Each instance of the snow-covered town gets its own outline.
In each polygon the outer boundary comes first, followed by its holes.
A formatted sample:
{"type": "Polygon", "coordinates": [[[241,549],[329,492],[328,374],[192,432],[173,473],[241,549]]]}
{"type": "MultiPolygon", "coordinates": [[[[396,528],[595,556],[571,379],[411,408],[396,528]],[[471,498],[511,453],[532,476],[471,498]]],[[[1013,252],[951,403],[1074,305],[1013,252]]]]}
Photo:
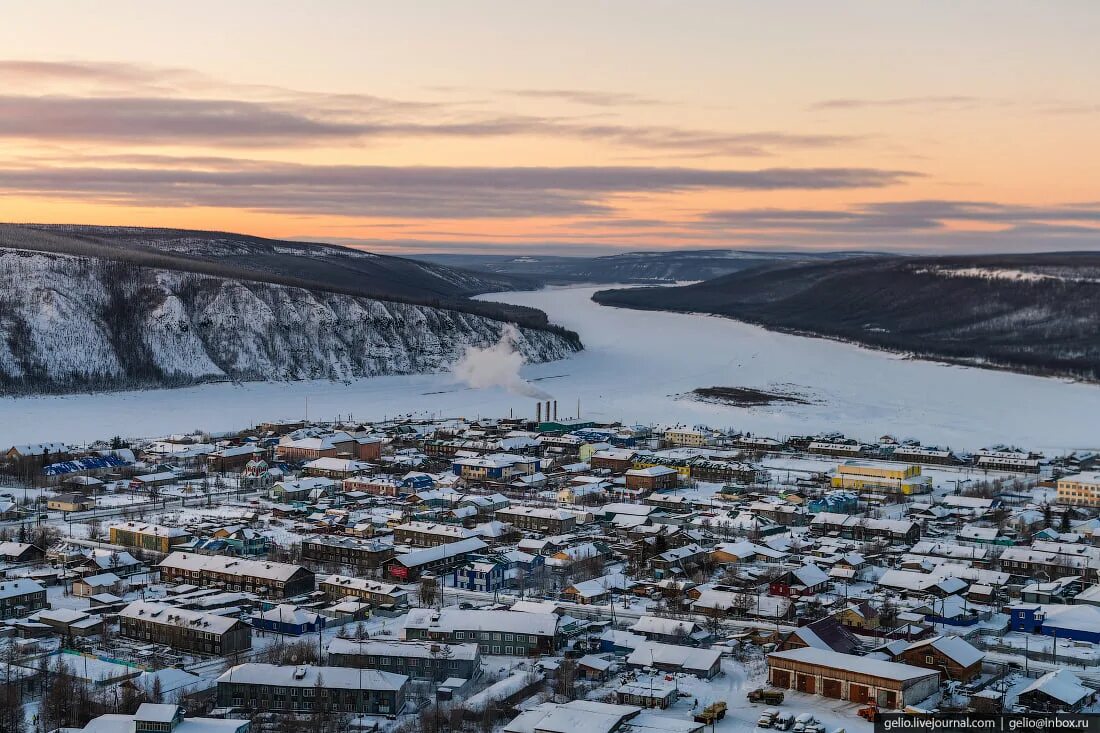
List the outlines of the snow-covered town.
{"type": "Polygon", "coordinates": [[[2,717],[23,716],[32,730],[296,730],[429,732],[466,729],[512,733],[696,733],[704,730],[868,731],[877,713],[1089,711],[1100,683],[1100,454],[1047,456],[1023,446],[990,446],[971,455],[886,435],[867,443],[838,434],[778,438],[686,425],[634,425],[561,416],[553,400],[536,402],[528,417],[344,422],[273,421],[231,434],[187,433],[137,440],[113,436],[80,447],[58,442],[5,447],[0,490],[0,633],[4,662],[2,717]]]}

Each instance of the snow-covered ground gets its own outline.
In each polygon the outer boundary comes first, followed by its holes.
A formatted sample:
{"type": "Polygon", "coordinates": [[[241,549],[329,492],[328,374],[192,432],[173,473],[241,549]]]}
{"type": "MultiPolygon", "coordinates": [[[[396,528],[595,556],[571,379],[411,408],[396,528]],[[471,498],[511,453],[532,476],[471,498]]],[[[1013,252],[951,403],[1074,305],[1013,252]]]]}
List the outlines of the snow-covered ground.
{"type": "MultiPolygon", "coordinates": [[[[719,317],[611,309],[591,302],[594,287],[572,287],[483,296],[488,299],[541,308],[556,322],[580,333],[586,350],[566,360],[526,367],[523,374],[559,400],[559,415],[573,415],[579,399],[582,416],[630,421],[701,423],[775,436],[839,430],[869,441],[887,433],[965,450],[1002,441],[1056,454],[1073,449],[1100,448],[1096,416],[1100,411],[1100,386],[915,360],[832,341],[782,334],[719,317]],[[697,402],[678,397],[695,388],[713,385],[796,391],[813,403],[743,408],[697,402]]],[[[298,417],[324,419],[350,415],[363,420],[403,414],[465,416],[533,415],[533,399],[498,389],[473,390],[456,384],[449,374],[365,378],[346,384],[323,381],[286,383],[216,384],[174,390],[0,400],[0,445],[43,440],[83,441],[118,434],[135,438],[200,427],[216,431],[244,427],[262,420],[298,417]]]]}

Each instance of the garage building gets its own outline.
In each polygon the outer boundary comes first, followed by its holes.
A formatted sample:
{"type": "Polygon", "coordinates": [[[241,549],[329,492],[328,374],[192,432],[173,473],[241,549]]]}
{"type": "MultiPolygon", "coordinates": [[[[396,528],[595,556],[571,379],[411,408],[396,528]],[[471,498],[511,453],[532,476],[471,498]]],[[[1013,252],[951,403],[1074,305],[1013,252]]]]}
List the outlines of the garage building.
{"type": "Polygon", "coordinates": [[[898,709],[918,703],[938,691],[940,676],[938,672],[915,666],[830,651],[825,649],[807,647],[768,654],[769,679],[772,685],[781,689],[791,689],[832,698],[862,703],[873,702],[885,709],[898,709]]]}

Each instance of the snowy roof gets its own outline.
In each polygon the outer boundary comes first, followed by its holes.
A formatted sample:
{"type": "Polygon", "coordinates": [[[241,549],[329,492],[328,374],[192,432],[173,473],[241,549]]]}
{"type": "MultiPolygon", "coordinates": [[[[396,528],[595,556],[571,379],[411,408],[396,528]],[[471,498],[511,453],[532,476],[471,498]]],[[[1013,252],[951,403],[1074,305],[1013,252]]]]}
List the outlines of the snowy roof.
{"type": "Polygon", "coordinates": [[[678,473],[676,469],[665,466],[651,466],[644,468],[627,470],[626,475],[631,476],[647,476],[654,477],[678,473]]]}
{"type": "Polygon", "coordinates": [[[209,571],[232,575],[256,577],[271,580],[286,581],[303,568],[299,565],[259,560],[252,560],[216,555],[200,555],[192,553],[173,552],[160,563],[160,567],[192,571],[209,571]]]}
{"type": "Polygon", "coordinates": [[[260,618],[267,621],[273,621],[282,624],[291,624],[300,625],[316,623],[318,619],[318,614],[287,604],[279,604],[266,611],[258,614],[254,614],[253,618],[260,618]]]}
{"type": "Polygon", "coordinates": [[[230,617],[179,608],[165,604],[146,601],[133,601],[119,612],[119,617],[146,620],[162,625],[183,626],[194,628],[199,628],[208,633],[224,633],[238,623],[238,619],[230,617]]]}
{"type": "Polygon", "coordinates": [[[585,700],[576,700],[562,704],[550,702],[543,703],[530,710],[524,712],[504,726],[505,733],[611,733],[619,729],[625,720],[635,715],[640,710],[637,706],[616,705],[585,700]]]}
{"type": "Polygon", "coordinates": [[[641,634],[657,634],[665,636],[689,635],[697,629],[697,624],[692,621],[686,621],[668,618],[649,616],[642,616],[629,630],[641,634]]]}
{"type": "Polygon", "coordinates": [[[499,509],[496,512],[508,515],[524,516],[563,521],[576,516],[569,512],[557,509],[537,507],[519,506],[513,506],[499,509]]]}
{"type": "Polygon", "coordinates": [[[464,538],[474,537],[476,533],[461,526],[419,521],[412,521],[396,526],[394,530],[398,530],[464,538]]]}
{"type": "Polygon", "coordinates": [[[599,511],[604,514],[622,514],[646,516],[657,510],[657,507],[631,503],[608,503],[599,508],[599,511]]]}
{"type": "Polygon", "coordinates": [[[134,715],[136,720],[152,722],[169,722],[173,721],[180,711],[176,705],[170,704],[142,703],[134,715]]]}
{"type": "Polygon", "coordinates": [[[371,464],[362,461],[331,457],[323,457],[312,460],[304,465],[304,469],[345,472],[353,472],[366,471],[371,468],[371,464]]]}
{"type": "Polygon", "coordinates": [[[28,543],[24,543],[12,541],[0,542],[0,556],[7,557],[16,557],[34,546],[28,543]]]}
{"type": "Polygon", "coordinates": [[[400,690],[405,686],[409,678],[403,675],[372,669],[357,669],[338,667],[288,666],[258,663],[247,663],[231,667],[218,678],[217,682],[279,686],[300,688],[320,686],[327,689],[376,690],[400,690]]]}
{"type": "Polygon", "coordinates": [[[58,453],[65,452],[67,448],[66,444],[59,442],[52,442],[48,443],[40,443],[24,444],[14,445],[5,452],[15,451],[24,456],[41,455],[47,453],[58,453]]]}
{"type": "Polygon", "coordinates": [[[768,655],[769,660],[775,659],[784,660],[843,670],[858,670],[862,674],[898,681],[904,681],[939,675],[937,671],[909,665],[836,652],[810,647],[802,648],[772,653],[768,655]]]}
{"type": "Polygon", "coordinates": [[[4,599],[21,596],[31,593],[45,591],[44,587],[35,581],[27,579],[16,579],[0,581],[0,599],[4,599]]]}
{"type": "Polygon", "coordinates": [[[1062,669],[1050,672],[1037,679],[1021,691],[1020,695],[1031,692],[1040,692],[1069,705],[1074,705],[1084,698],[1094,694],[1094,690],[1082,684],[1079,678],[1070,671],[1062,669]]]}
{"type": "Polygon", "coordinates": [[[429,608],[416,608],[409,611],[404,624],[406,628],[429,629],[446,632],[457,631],[484,631],[522,633],[546,636],[556,635],[560,617],[551,613],[531,613],[497,610],[466,610],[451,608],[437,610],[429,608]]]}
{"type": "Polygon", "coordinates": [[[527,464],[538,460],[532,457],[503,453],[496,453],[479,456],[475,458],[461,458],[453,461],[454,464],[464,466],[491,468],[505,468],[521,464],[527,464]]]}
{"type": "Polygon", "coordinates": [[[131,532],[168,537],[181,537],[190,536],[190,533],[181,528],[155,524],[140,522],[127,521],[110,525],[109,529],[115,528],[121,531],[131,532]]]}
{"type": "Polygon", "coordinates": [[[935,649],[963,667],[968,667],[984,659],[984,653],[977,649],[960,637],[952,635],[950,636],[940,636],[929,639],[918,641],[908,646],[906,650],[923,648],[929,646],[935,649]]]}
{"type": "Polygon", "coordinates": [[[828,581],[828,575],[814,564],[807,564],[792,571],[792,574],[799,583],[807,587],[813,587],[819,585],[828,581]]]}
{"type": "Polygon", "coordinates": [[[1043,627],[1069,628],[1094,632],[1100,632],[1100,607],[1082,604],[1065,605],[1061,604],[1045,604],[1040,607],[1044,616],[1043,627]]]}
{"type": "Polygon", "coordinates": [[[710,669],[720,660],[721,651],[713,649],[703,649],[677,645],[645,642],[634,649],[627,659],[628,664],[647,666],[651,664],[659,664],[679,667],[688,670],[706,671],[710,669]]]}
{"type": "Polygon", "coordinates": [[[432,642],[385,640],[375,639],[359,640],[336,637],[328,645],[328,654],[389,656],[407,658],[436,658],[442,656],[454,660],[475,660],[478,656],[478,647],[477,643],[461,644],[443,644],[432,642]]]}
{"type": "Polygon", "coordinates": [[[396,561],[408,568],[416,567],[449,557],[457,556],[462,554],[484,550],[488,545],[476,536],[451,543],[446,543],[433,547],[407,553],[397,557],[396,561]]]}

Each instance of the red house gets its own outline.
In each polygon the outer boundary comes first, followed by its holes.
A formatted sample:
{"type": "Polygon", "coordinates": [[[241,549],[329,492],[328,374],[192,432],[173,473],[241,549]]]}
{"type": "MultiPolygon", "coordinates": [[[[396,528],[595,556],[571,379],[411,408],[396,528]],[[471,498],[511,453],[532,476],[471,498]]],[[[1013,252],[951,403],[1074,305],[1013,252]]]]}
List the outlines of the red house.
{"type": "Polygon", "coordinates": [[[810,596],[828,589],[829,579],[827,574],[815,565],[809,564],[784,573],[771,582],[769,586],[769,594],[774,596],[793,597],[810,596]]]}

